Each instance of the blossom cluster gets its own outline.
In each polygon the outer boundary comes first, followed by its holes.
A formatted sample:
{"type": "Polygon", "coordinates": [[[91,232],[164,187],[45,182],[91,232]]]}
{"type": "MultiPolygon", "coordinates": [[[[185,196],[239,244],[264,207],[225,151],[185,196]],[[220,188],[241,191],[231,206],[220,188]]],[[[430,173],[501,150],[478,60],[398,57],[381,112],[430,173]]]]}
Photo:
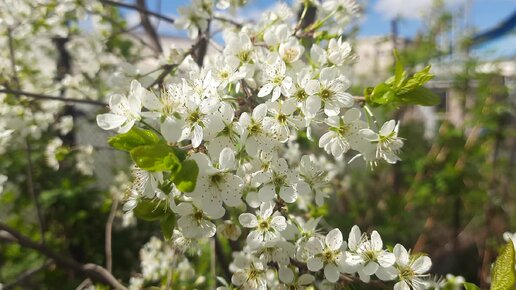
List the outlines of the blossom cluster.
{"type": "MultiPolygon", "coordinates": [[[[318,232],[319,219],[306,220],[299,215],[312,202],[321,207],[331,192],[332,162],[343,163],[350,153],[372,165],[382,161],[396,164],[403,141],[398,135],[398,123],[392,119],[380,127],[373,127],[371,110],[364,110],[360,100],[348,92],[351,84],[346,75],[349,65],[357,58],[350,44],[338,35],[306,45],[306,33],[315,33],[329,23],[349,20],[357,10],[353,1],[328,1],[318,8],[322,12],[311,28],[300,28],[291,9],[283,4],[277,11],[269,12],[256,24],[245,24],[241,27],[226,27],[223,31],[224,49],[207,55],[202,66],[192,56],[179,51],[170,54],[186,56],[175,59],[178,70],[157,90],[134,79],[126,92],[112,95],[109,101],[110,112],[98,115],[97,123],[103,129],[127,135],[135,126],[158,134],[168,145],[186,153],[186,160],[194,161],[199,170],[194,190],[182,191],[168,181],[173,174],[165,170],[147,170],[134,166],[134,181],[124,206],[125,211],[137,210],[140,203],[152,200],[157,208],[165,207],[177,217],[177,224],[171,239],[180,253],[193,248],[198,242],[216,235],[235,241],[245,237],[244,250],[234,252],[231,283],[244,289],[278,289],[324,283],[334,283],[347,278],[369,282],[372,276],[385,281],[396,280],[395,289],[424,289],[423,281],[431,265],[429,257],[412,255],[402,246],[397,244],[392,252],[385,250],[379,234],[375,231],[369,237],[354,226],[346,244],[339,229],[333,229],[325,236],[318,232]],[[300,135],[317,145],[332,158],[305,153],[299,148],[300,135]]],[[[176,25],[188,30],[191,38],[199,38],[216,12],[212,1],[194,1],[192,5],[182,9],[176,25]]]]}

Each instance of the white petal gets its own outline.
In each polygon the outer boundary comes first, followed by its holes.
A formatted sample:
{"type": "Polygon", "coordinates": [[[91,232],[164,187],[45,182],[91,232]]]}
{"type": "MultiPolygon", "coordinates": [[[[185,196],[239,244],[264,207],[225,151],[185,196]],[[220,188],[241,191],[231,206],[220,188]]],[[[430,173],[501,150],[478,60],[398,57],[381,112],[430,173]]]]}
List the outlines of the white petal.
{"type": "Polygon", "coordinates": [[[258,93],[257,97],[264,97],[270,94],[274,87],[275,86],[271,83],[267,83],[262,87],[258,93]]]}
{"type": "Polygon", "coordinates": [[[406,249],[400,244],[396,244],[394,247],[393,252],[396,257],[396,260],[399,264],[404,265],[408,265],[409,261],[409,255],[406,249]]]}
{"type": "Polygon", "coordinates": [[[345,113],[343,118],[345,123],[351,123],[359,119],[361,114],[360,110],[356,108],[351,108],[345,113]]]}
{"type": "Polygon", "coordinates": [[[231,281],[234,285],[240,286],[241,285],[245,282],[247,281],[247,276],[245,272],[240,271],[233,274],[231,281]]]}
{"type": "Polygon", "coordinates": [[[299,285],[308,285],[313,283],[315,279],[315,277],[309,274],[302,274],[298,279],[298,281],[297,281],[299,285]]]}
{"type": "Polygon", "coordinates": [[[183,127],[185,123],[183,120],[181,120],[171,117],[167,117],[161,125],[160,130],[163,136],[167,142],[177,142],[181,138],[182,132],[183,127]]]}
{"type": "Polygon", "coordinates": [[[386,136],[390,134],[394,129],[396,124],[395,120],[391,120],[383,124],[382,129],[381,127],[380,133],[382,136],[386,136]]]}
{"type": "Polygon", "coordinates": [[[292,270],[290,268],[286,267],[280,267],[279,270],[279,279],[284,283],[291,283],[294,279],[294,274],[292,270]]]}
{"type": "Polygon", "coordinates": [[[219,159],[219,165],[221,169],[234,169],[236,166],[235,156],[235,152],[231,149],[226,147],[221,151],[219,159]]]}
{"type": "Polygon", "coordinates": [[[379,266],[376,262],[370,261],[370,262],[366,264],[364,268],[362,269],[363,273],[370,276],[374,274],[375,274],[379,267],[379,266]]]}
{"type": "Polygon", "coordinates": [[[329,282],[334,283],[338,281],[339,279],[340,273],[337,267],[333,264],[327,264],[324,269],[324,273],[326,278],[329,282]]]}
{"type": "Polygon", "coordinates": [[[320,258],[316,257],[311,257],[313,258],[308,259],[307,264],[308,269],[311,271],[316,272],[320,270],[323,266],[323,263],[320,258]]]}
{"type": "Polygon", "coordinates": [[[254,228],[258,226],[258,221],[256,216],[252,214],[248,213],[244,213],[239,216],[239,221],[242,226],[249,228],[254,228]]]}
{"type": "Polygon", "coordinates": [[[396,276],[396,270],[394,267],[390,267],[386,268],[381,267],[376,271],[375,275],[381,280],[384,281],[388,281],[393,280],[396,276]]]}
{"type": "Polygon", "coordinates": [[[260,121],[266,116],[267,112],[267,105],[265,104],[261,104],[257,106],[253,109],[252,117],[257,121],[260,121]]]}
{"type": "Polygon", "coordinates": [[[421,256],[413,263],[412,268],[416,274],[423,274],[427,272],[430,268],[432,265],[431,259],[429,257],[425,256],[421,256]]]}
{"type": "Polygon", "coordinates": [[[182,216],[188,215],[193,213],[194,211],[193,205],[190,203],[185,202],[181,203],[174,208],[174,212],[182,216]]]}
{"type": "Polygon", "coordinates": [[[342,233],[338,228],[331,230],[327,235],[325,239],[326,244],[331,250],[335,251],[340,249],[342,245],[343,241],[342,233]]]}
{"type": "Polygon", "coordinates": [[[258,198],[263,202],[267,202],[272,201],[275,196],[275,190],[273,185],[269,184],[268,184],[261,187],[258,192],[258,198]]]}
{"type": "Polygon", "coordinates": [[[348,239],[348,246],[350,250],[355,251],[357,250],[359,245],[361,241],[361,233],[360,228],[356,225],[354,226],[353,226],[350,232],[348,239]]]}
{"type": "Polygon", "coordinates": [[[310,95],[315,95],[320,90],[320,86],[319,81],[315,80],[310,80],[305,84],[304,85],[305,91],[310,95]]]}
{"type": "Polygon", "coordinates": [[[264,219],[266,219],[272,215],[274,208],[275,204],[271,201],[272,202],[264,202],[260,207],[260,216],[264,219]]]}
{"type": "Polygon", "coordinates": [[[385,251],[378,256],[378,263],[383,267],[389,267],[393,265],[395,263],[396,259],[393,253],[387,252],[385,251]]]}
{"type": "Polygon", "coordinates": [[[309,116],[314,117],[320,109],[321,107],[321,100],[319,96],[314,95],[307,97],[306,104],[307,110],[309,114],[309,116]]]}
{"type": "Polygon", "coordinates": [[[192,146],[195,148],[199,147],[203,139],[203,130],[201,126],[197,125],[195,125],[193,129],[193,136],[191,142],[192,140],[192,146]]]}
{"type": "Polygon", "coordinates": [[[272,218],[271,222],[271,226],[275,228],[276,230],[281,231],[285,230],[287,225],[285,217],[281,216],[276,216],[272,218]]]}
{"type": "Polygon", "coordinates": [[[409,285],[405,282],[403,281],[401,281],[395,284],[393,289],[396,290],[410,290],[410,289],[409,285]]]}
{"type": "Polygon", "coordinates": [[[311,237],[306,244],[306,248],[311,255],[315,255],[321,253],[323,253],[322,252],[324,248],[322,242],[318,239],[319,238],[311,237]]]}
{"type": "Polygon", "coordinates": [[[382,239],[377,231],[373,231],[371,234],[371,245],[373,250],[378,251],[382,249],[383,245],[382,239]]]}
{"type": "Polygon", "coordinates": [[[96,120],[99,127],[105,130],[111,130],[119,127],[123,125],[123,123],[127,121],[126,117],[110,113],[106,113],[106,114],[97,115],[97,116],[96,120]]]}
{"type": "Polygon", "coordinates": [[[292,203],[296,201],[297,197],[297,192],[291,187],[286,187],[284,186],[280,188],[279,197],[282,199],[287,203],[292,203]]]}

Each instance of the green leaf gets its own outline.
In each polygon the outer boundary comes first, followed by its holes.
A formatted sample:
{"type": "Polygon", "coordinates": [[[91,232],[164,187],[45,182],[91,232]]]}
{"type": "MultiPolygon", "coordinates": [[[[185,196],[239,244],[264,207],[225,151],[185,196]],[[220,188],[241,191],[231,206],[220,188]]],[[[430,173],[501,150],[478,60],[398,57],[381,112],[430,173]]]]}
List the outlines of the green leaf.
{"type": "Polygon", "coordinates": [[[134,215],[139,218],[148,221],[154,221],[162,219],[168,212],[167,209],[167,202],[159,202],[155,200],[147,199],[139,199],[137,206],[133,210],[134,215]]]}
{"type": "Polygon", "coordinates": [[[418,87],[408,92],[398,95],[398,102],[405,104],[413,104],[427,106],[432,106],[436,105],[440,103],[440,97],[430,90],[424,87],[418,87]]]}
{"type": "Polygon", "coordinates": [[[145,170],[153,172],[171,171],[173,176],[175,174],[181,169],[181,164],[179,160],[175,154],[173,149],[167,145],[160,143],[161,144],[148,145],[140,146],[133,149],[130,152],[131,157],[138,167],[145,170]]]}
{"type": "Polygon", "coordinates": [[[170,212],[165,217],[160,220],[160,227],[162,232],[165,239],[166,240],[170,240],[172,236],[176,223],[176,217],[174,213],[170,212]]]}
{"type": "Polygon", "coordinates": [[[199,172],[199,168],[197,164],[194,160],[185,160],[182,164],[181,169],[175,176],[173,180],[174,183],[179,190],[183,192],[191,192],[195,189],[197,178],[199,172]]]}
{"type": "Polygon", "coordinates": [[[491,275],[492,279],[491,290],[505,290],[514,289],[515,283],[515,254],[513,242],[509,241],[502,249],[494,265],[491,275]]]}
{"type": "Polygon", "coordinates": [[[381,83],[374,88],[369,97],[369,101],[374,105],[381,105],[386,104],[391,102],[395,99],[396,95],[394,90],[393,90],[391,86],[385,83],[381,83]]]}
{"type": "Polygon", "coordinates": [[[434,75],[430,73],[431,66],[429,65],[422,70],[416,73],[410,78],[409,78],[403,86],[399,89],[398,93],[401,94],[408,92],[422,86],[434,77],[434,75]]]}
{"type": "Polygon", "coordinates": [[[124,151],[130,151],[135,148],[139,146],[155,144],[160,142],[160,138],[152,131],[143,129],[134,126],[131,130],[126,133],[120,134],[112,137],[107,140],[109,144],[116,149],[124,151]]]}
{"type": "Polygon", "coordinates": [[[404,71],[404,67],[402,62],[396,49],[392,52],[394,53],[395,61],[395,68],[394,85],[397,87],[405,80],[406,76],[406,72],[404,71]]]}
{"type": "Polygon", "coordinates": [[[479,287],[472,283],[465,282],[464,284],[465,290],[482,290],[479,287]]]}

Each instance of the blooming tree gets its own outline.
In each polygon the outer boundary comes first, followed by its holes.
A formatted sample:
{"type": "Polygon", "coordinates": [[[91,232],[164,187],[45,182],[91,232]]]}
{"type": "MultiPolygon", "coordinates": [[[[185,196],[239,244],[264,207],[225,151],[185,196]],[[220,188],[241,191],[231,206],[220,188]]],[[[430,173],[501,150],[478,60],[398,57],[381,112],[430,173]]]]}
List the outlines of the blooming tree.
{"type": "MultiPolygon", "coordinates": [[[[374,116],[372,108],[411,105],[435,105],[438,98],[422,86],[432,77],[428,67],[409,77],[398,60],[395,75],[377,86],[365,89],[362,97],[350,94],[349,66],[358,58],[350,44],[342,35],[348,24],[359,15],[360,7],[352,0],[302,1],[291,6],[282,3],[255,22],[243,23],[228,19],[244,3],[226,0],[196,0],[181,9],[175,26],[186,30],[193,43],[190,49],[173,49],[164,54],[157,36],[151,32],[148,41],[156,53],[152,68],[145,72],[132,65],[147,49],[144,44],[133,44],[128,51],[111,49],[108,44],[120,38],[103,39],[104,32],[112,33],[118,19],[102,14],[111,11],[101,4],[136,8],[148,20],[145,7],[110,1],[93,1],[84,5],[64,0],[33,8],[28,1],[15,1],[4,7],[6,12],[0,25],[8,31],[7,44],[28,37],[42,39],[31,23],[24,23],[29,29],[13,29],[31,11],[55,17],[55,34],[70,35],[75,31],[62,22],[83,18],[82,14],[93,13],[94,34],[77,35],[65,45],[76,57],[79,71],[70,70],[55,84],[56,71],[38,74],[42,78],[19,81],[16,66],[27,66],[37,54],[23,60],[11,50],[7,69],[14,67],[14,82],[4,82],[1,96],[0,143],[26,141],[50,130],[59,131],[63,137],[73,128],[73,118],[67,115],[63,100],[102,105],[106,95],[108,111],[96,115],[97,126],[114,134],[107,142],[115,149],[126,152],[131,158],[132,179],[122,200],[127,224],[133,223],[132,216],[161,224],[164,241],[153,237],[140,251],[142,273],[131,278],[129,287],[136,289],[166,280],[165,286],[171,287],[172,269],[179,273],[175,281],[194,280],[193,285],[203,285],[206,273],[191,260],[200,255],[211,255],[211,287],[218,281],[219,289],[323,289],[368,283],[401,289],[437,288],[460,280],[453,277],[436,286],[428,276],[432,263],[426,255],[412,252],[401,245],[386,247],[377,231],[364,233],[356,226],[349,230],[333,228],[309,211],[309,205],[322,206],[335,191],[333,180],[342,175],[346,164],[362,162],[373,170],[380,163],[396,164],[404,143],[398,134],[399,122],[391,119],[383,123],[374,116]],[[54,99],[37,110],[17,102],[22,96],[54,99]],[[52,95],[29,94],[33,87],[58,94],[52,95]],[[212,40],[212,25],[220,29],[221,41],[212,40]],[[216,259],[220,260],[223,276],[217,273],[216,259]],[[60,13],[49,13],[51,4],[60,13]]],[[[91,146],[65,149],[62,138],[51,138],[45,149],[49,167],[57,170],[61,164],[58,156],[71,154],[77,159],[76,168],[85,175],[92,175],[91,146]]],[[[102,282],[124,289],[112,276],[101,272],[102,282]]],[[[143,29],[152,32],[152,23],[146,21],[143,29]]],[[[7,178],[0,173],[0,192],[7,178]]]]}

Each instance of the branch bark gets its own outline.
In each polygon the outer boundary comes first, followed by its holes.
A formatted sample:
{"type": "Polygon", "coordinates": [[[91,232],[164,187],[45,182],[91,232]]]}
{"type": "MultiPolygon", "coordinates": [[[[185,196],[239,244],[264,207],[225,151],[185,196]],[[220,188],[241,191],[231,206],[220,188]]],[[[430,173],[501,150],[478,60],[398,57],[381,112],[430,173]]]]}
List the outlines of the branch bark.
{"type": "Polygon", "coordinates": [[[137,0],[137,6],[139,9],[141,22],[144,29],[148,35],[154,46],[155,51],[160,55],[163,51],[158,33],[152,24],[149,18],[149,11],[147,10],[145,0],[137,0]]]}
{"type": "Polygon", "coordinates": [[[157,18],[165,21],[171,24],[172,24],[176,21],[175,20],[159,13],[154,12],[146,9],[146,8],[139,6],[128,4],[126,3],[107,0],[98,0],[102,3],[115,6],[131,9],[148,14],[157,18]]]}
{"type": "Polygon", "coordinates": [[[0,93],[14,94],[15,95],[19,97],[20,96],[24,96],[36,99],[51,100],[73,103],[79,103],[92,105],[99,106],[107,106],[107,103],[100,101],[95,100],[83,99],[66,98],[36,93],[22,91],[20,90],[16,90],[5,88],[7,89],[0,89],[0,93]]]}
{"type": "Polygon", "coordinates": [[[12,228],[1,222],[0,223],[0,231],[4,231],[13,237],[5,239],[9,241],[14,241],[21,246],[27,248],[32,249],[44,255],[53,260],[56,264],[64,269],[71,270],[85,277],[87,277],[94,281],[106,284],[116,289],[123,290],[128,290],[125,286],[120,283],[111,273],[104,268],[98,265],[89,263],[90,264],[82,264],[68,257],[63,256],[46,247],[45,245],[37,243],[12,228]]]}
{"type": "Polygon", "coordinates": [[[118,208],[119,199],[114,194],[112,204],[106,225],[105,234],[105,247],[106,263],[106,267],[109,272],[112,272],[112,228],[117,208],[118,208]]]}

